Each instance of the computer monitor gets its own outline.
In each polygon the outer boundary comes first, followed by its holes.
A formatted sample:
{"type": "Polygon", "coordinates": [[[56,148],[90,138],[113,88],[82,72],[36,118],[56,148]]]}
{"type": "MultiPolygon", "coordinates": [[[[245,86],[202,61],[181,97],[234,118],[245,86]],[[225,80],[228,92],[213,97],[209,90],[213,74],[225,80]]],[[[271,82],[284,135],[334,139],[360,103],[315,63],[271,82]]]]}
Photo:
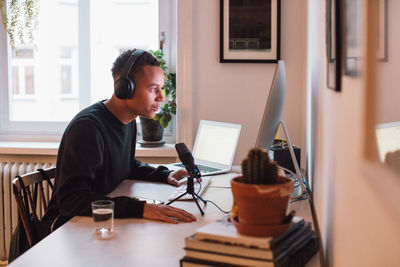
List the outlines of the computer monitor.
{"type": "Polygon", "coordinates": [[[269,150],[272,145],[276,135],[281,119],[283,108],[285,96],[286,88],[286,80],[285,65],[284,61],[280,60],[277,65],[266,105],[264,111],[260,126],[256,143],[256,147],[257,147],[269,150]]]}
{"type": "Polygon", "coordinates": [[[293,165],[294,165],[296,172],[295,174],[286,168],[280,167],[286,171],[291,172],[301,186],[295,186],[296,191],[292,193],[292,198],[301,198],[306,192],[306,182],[304,179],[293,150],[293,146],[285,124],[281,117],[283,109],[286,89],[286,77],[284,61],[279,60],[277,65],[271,87],[262,118],[256,142],[256,147],[268,150],[270,149],[274,141],[277,132],[280,125],[282,125],[287,141],[289,150],[293,165]]]}

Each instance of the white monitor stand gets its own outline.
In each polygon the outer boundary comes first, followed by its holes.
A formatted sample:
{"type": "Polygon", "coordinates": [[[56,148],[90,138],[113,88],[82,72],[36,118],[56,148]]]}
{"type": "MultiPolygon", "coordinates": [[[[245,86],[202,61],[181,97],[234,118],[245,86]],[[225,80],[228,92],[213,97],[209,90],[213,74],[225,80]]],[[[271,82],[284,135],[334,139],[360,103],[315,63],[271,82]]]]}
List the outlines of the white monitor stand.
{"type": "Polygon", "coordinates": [[[295,190],[291,196],[291,198],[296,199],[303,197],[303,196],[306,192],[305,184],[304,183],[304,179],[294,153],[293,146],[284,121],[281,119],[279,123],[282,125],[285,135],[287,139],[289,151],[291,156],[292,162],[296,172],[296,174],[292,174],[295,176],[299,183],[301,188],[300,192],[297,192],[300,190],[295,190]]]}

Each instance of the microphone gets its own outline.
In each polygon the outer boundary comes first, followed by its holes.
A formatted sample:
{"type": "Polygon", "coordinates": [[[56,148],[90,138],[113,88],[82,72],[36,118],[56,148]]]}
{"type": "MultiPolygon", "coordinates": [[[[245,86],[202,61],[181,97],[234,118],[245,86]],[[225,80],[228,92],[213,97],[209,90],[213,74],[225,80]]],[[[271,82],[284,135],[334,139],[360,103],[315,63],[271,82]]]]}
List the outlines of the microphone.
{"type": "Polygon", "coordinates": [[[180,159],[183,164],[188,172],[190,176],[190,177],[187,178],[186,190],[187,191],[182,194],[169,202],[165,205],[168,205],[175,201],[179,199],[186,194],[188,194],[192,195],[194,201],[199,209],[202,216],[204,215],[204,212],[199,205],[197,199],[198,198],[206,205],[207,202],[204,200],[199,196],[197,194],[194,190],[194,178],[198,179],[202,176],[197,166],[195,165],[193,156],[184,143],[179,143],[175,145],[176,149],[180,159]]]}
{"type": "Polygon", "coordinates": [[[182,163],[185,167],[186,169],[189,173],[191,177],[200,178],[201,174],[197,166],[195,165],[193,156],[184,143],[179,143],[175,145],[178,155],[182,163]]]}

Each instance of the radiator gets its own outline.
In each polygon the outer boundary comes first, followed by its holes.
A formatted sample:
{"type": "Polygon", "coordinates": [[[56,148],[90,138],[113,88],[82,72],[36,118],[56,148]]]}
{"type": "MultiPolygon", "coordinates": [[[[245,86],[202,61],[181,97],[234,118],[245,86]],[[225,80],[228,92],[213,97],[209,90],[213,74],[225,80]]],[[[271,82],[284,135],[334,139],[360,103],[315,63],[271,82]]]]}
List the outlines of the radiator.
{"type": "MultiPolygon", "coordinates": [[[[24,174],[35,170],[39,168],[48,168],[54,165],[50,163],[22,162],[0,162],[0,185],[2,193],[0,199],[0,213],[1,217],[0,224],[0,260],[7,260],[8,258],[11,235],[17,224],[18,214],[17,205],[12,190],[12,181],[15,176],[24,174]]],[[[45,190],[47,200],[51,194],[51,190],[46,183],[45,190]]],[[[41,208],[38,216],[42,216],[43,211],[41,208]]],[[[38,196],[38,205],[41,207],[38,196]]]]}

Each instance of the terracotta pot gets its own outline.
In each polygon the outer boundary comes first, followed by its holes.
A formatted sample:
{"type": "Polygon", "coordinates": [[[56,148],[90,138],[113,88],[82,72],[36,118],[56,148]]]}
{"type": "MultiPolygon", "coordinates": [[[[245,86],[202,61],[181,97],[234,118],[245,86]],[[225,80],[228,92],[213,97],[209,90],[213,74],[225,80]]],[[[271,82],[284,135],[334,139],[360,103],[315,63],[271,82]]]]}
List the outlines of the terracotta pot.
{"type": "MultiPolygon", "coordinates": [[[[294,184],[293,180],[282,176],[278,177],[278,184],[270,185],[260,185],[243,183],[243,176],[232,178],[231,185],[235,206],[237,206],[237,221],[242,227],[237,227],[238,233],[249,234],[248,230],[243,233],[243,226],[253,226],[257,229],[268,228],[276,228],[276,226],[283,224],[285,218],[290,196],[294,189],[294,184]]],[[[253,235],[265,235],[258,231],[253,235]]],[[[268,232],[268,235],[275,235],[268,232]]]]}

